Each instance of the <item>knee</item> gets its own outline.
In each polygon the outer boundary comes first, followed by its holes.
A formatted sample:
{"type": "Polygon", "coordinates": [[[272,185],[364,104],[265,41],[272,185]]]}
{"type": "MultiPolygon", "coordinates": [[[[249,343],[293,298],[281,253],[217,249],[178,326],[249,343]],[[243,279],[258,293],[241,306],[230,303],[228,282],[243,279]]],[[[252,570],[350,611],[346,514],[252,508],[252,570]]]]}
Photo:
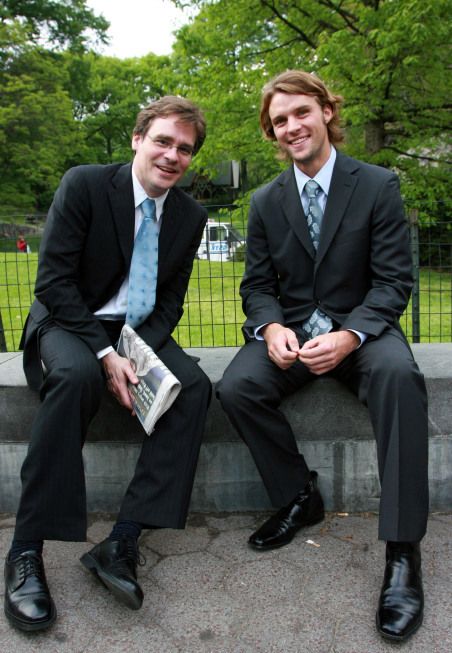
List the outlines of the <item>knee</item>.
{"type": "Polygon", "coordinates": [[[217,384],[215,389],[217,397],[226,413],[230,413],[233,409],[243,402],[243,399],[250,394],[249,390],[250,382],[248,378],[244,375],[240,375],[236,373],[232,373],[227,369],[219,383],[217,384]]]}
{"type": "Polygon", "coordinates": [[[212,391],[212,384],[209,378],[201,369],[202,368],[197,367],[198,371],[196,375],[195,381],[197,392],[199,396],[206,397],[208,402],[210,402],[212,391]]]}
{"type": "Polygon", "coordinates": [[[199,366],[197,363],[193,363],[193,364],[188,373],[187,373],[181,378],[182,374],[178,377],[182,385],[182,390],[186,393],[193,393],[200,400],[206,397],[210,400],[211,390],[212,386],[209,378],[199,366]]]}
{"type": "Polygon", "coordinates": [[[49,375],[49,380],[57,383],[60,389],[64,389],[70,392],[73,392],[75,397],[79,393],[83,394],[90,392],[101,393],[104,386],[103,378],[99,361],[93,356],[80,357],[69,364],[52,369],[49,375]]]}
{"type": "Polygon", "coordinates": [[[425,387],[422,375],[413,359],[409,356],[381,357],[375,364],[372,369],[371,374],[378,384],[389,385],[395,389],[398,388],[402,390],[416,385],[420,387],[425,387]]]}
{"type": "Polygon", "coordinates": [[[233,384],[231,384],[230,379],[226,372],[221,379],[215,386],[215,394],[224,409],[226,410],[226,406],[233,401],[232,395],[233,391],[233,384]]]}

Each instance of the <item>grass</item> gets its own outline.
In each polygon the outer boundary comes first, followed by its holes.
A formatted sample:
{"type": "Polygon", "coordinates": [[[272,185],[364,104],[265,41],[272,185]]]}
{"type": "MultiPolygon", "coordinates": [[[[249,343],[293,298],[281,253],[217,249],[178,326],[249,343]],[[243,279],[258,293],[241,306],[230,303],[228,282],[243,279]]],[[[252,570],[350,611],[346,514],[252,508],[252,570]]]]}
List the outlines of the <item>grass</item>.
{"type": "Polygon", "coordinates": [[[0,252],[0,314],[3,327],[7,351],[17,351],[24,322],[33,299],[34,282],[36,274],[38,257],[37,253],[27,254],[0,252]]]}
{"type": "MultiPolygon", "coordinates": [[[[229,346],[242,344],[241,326],[244,319],[238,292],[244,264],[235,262],[221,262],[195,261],[194,267],[184,308],[185,312],[175,332],[176,339],[183,347],[229,346]]],[[[0,257],[0,308],[7,350],[17,351],[23,325],[33,298],[33,289],[37,266],[37,253],[23,254],[1,252],[0,257]]],[[[450,272],[422,269],[420,276],[420,342],[452,342],[452,280],[450,272]]],[[[412,341],[411,302],[401,322],[408,339],[412,341]]]]}

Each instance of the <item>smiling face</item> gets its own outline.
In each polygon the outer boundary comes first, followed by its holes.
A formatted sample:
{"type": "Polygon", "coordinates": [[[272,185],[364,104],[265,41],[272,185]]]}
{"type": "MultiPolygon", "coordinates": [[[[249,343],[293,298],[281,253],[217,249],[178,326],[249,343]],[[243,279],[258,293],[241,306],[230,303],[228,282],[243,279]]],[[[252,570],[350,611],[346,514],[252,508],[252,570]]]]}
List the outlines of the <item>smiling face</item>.
{"type": "Polygon", "coordinates": [[[183,175],[191,162],[191,155],[186,153],[194,150],[196,139],[196,131],[193,123],[181,122],[179,116],[175,115],[155,118],[144,136],[135,133],[132,139],[132,149],[136,152],[132,166],[137,178],[149,197],[157,197],[173,186],[183,175]]]}
{"type": "Polygon", "coordinates": [[[321,107],[314,96],[278,92],[273,95],[269,107],[269,116],[272,124],[275,137],[281,149],[293,160],[297,167],[310,177],[314,177],[330,156],[331,148],[328,136],[327,124],[331,120],[333,113],[330,106],[321,107]]]}

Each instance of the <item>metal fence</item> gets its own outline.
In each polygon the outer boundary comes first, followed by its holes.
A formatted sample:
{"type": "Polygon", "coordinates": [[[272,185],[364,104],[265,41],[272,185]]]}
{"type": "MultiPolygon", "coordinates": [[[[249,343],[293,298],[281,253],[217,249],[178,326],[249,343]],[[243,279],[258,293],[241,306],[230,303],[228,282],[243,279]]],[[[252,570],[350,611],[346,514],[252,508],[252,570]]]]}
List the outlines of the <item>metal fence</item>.
{"type": "MultiPolygon", "coordinates": [[[[244,261],[247,209],[235,210],[230,207],[209,207],[209,220],[195,263],[184,307],[184,315],[173,335],[183,347],[232,346],[243,344],[241,326],[244,320],[239,293],[239,287],[244,268],[244,261]]],[[[410,342],[452,342],[452,223],[450,219],[450,203],[441,202],[407,207],[407,215],[410,222],[414,285],[411,301],[400,322],[410,342]]],[[[0,238],[0,351],[17,351],[23,325],[33,298],[33,288],[37,267],[39,236],[25,235],[31,252],[23,254],[17,250],[16,237],[0,238]]]]}

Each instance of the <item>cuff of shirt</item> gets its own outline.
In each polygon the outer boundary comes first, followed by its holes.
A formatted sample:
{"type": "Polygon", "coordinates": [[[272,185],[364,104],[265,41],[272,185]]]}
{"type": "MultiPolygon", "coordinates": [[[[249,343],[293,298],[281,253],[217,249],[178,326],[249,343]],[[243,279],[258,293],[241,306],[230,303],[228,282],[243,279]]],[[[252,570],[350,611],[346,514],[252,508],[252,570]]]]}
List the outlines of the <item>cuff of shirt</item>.
{"type": "Polygon", "coordinates": [[[357,348],[358,349],[363,345],[366,340],[368,336],[368,334],[352,329],[346,329],[349,331],[354,333],[359,337],[360,341],[360,343],[357,348]]]}
{"type": "Polygon", "coordinates": [[[254,338],[257,340],[264,340],[263,336],[260,334],[260,330],[266,326],[267,326],[268,323],[264,323],[264,324],[254,328],[254,338]]]}
{"type": "MultiPolygon", "coordinates": [[[[356,334],[360,340],[360,343],[357,348],[358,349],[363,345],[366,340],[368,336],[367,334],[353,329],[346,329],[356,334]]],[[[264,340],[263,336],[260,334],[260,330],[268,324],[266,323],[254,328],[254,336],[256,340],[264,340]]]]}
{"type": "Polygon", "coordinates": [[[97,359],[101,359],[109,353],[114,351],[114,348],[111,346],[108,347],[103,349],[96,353],[97,359]]]}

